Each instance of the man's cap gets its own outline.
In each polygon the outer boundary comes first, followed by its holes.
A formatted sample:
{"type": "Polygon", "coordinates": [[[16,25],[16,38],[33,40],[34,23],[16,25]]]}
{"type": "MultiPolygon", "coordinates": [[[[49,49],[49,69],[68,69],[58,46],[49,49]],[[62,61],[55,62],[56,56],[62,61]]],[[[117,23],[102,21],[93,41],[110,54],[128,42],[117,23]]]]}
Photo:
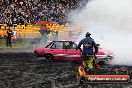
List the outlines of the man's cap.
{"type": "Polygon", "coordinates": [[[91,33],[89,32],[87,32],[86,35],[91,35],[91,33]]]}

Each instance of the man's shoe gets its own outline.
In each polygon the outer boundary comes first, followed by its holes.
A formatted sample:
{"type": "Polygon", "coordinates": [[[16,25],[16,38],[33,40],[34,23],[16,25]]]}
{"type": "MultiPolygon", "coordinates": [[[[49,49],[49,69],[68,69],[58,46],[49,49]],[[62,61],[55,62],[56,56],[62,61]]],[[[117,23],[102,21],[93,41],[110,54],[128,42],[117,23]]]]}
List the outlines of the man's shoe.
{"type": "Polygon", "coordinates": [[[88,69],[87,72],[88,74],[92,74],[92,70],[90,69],[88,69]]]}
{"type": "Polygon", "coordinates": [[[84,70],[87,74],[87,67],[84,67],[84,70]]]}

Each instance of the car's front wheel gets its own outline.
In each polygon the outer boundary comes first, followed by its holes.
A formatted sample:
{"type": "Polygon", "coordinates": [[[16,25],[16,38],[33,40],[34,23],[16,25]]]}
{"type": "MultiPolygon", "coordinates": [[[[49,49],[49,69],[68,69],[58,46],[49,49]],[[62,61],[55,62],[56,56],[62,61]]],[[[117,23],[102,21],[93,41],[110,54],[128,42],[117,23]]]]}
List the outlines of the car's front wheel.
{"type": "Polygon", "coordinates": [[[54,61],[55,60],[53,56],[54,55],[48,54],[47,54],[43,56],[47,59],[46,60],[50,61],[54,61]]]}

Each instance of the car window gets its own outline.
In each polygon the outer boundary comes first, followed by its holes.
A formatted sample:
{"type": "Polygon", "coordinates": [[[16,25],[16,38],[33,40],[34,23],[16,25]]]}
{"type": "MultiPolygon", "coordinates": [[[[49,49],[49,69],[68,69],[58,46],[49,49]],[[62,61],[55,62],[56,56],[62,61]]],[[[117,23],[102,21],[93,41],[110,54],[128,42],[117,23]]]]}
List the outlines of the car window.
{"type": "Polygon", "coordinates": [[[51,47],[51,48],[56,49],[63,49],[63,42],[54,42],[54,43],[51,47]]]}
{"type": "Polygon", "coordinates": [[[51,48],[51,46],[52,46],[54,42],[50,42],[52,43],[48,43],[50,44],[45,47],[46,48],[51,48]]]}
{"type": "Polygon", "coordinates": [[[65,42],[65,49],[76,49],[77,47],[77,45],[73,42],[65,42]]]}

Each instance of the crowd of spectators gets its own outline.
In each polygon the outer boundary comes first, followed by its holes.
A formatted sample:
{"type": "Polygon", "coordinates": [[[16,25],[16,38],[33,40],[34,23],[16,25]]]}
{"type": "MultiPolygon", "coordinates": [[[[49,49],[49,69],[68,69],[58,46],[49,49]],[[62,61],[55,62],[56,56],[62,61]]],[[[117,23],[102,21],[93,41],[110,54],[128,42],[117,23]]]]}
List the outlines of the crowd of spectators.
{"type": "Polygon", "coordinates": [[[73,9],[77,8],[79,5],[80,1],[83,1],[81,0],[0,0],[0,24],[17,24],[34,23],[40,21],[52,21],[60,23],[69,21],[67,20],[67,16],[70,10],[71,11],[73,9]]]}

